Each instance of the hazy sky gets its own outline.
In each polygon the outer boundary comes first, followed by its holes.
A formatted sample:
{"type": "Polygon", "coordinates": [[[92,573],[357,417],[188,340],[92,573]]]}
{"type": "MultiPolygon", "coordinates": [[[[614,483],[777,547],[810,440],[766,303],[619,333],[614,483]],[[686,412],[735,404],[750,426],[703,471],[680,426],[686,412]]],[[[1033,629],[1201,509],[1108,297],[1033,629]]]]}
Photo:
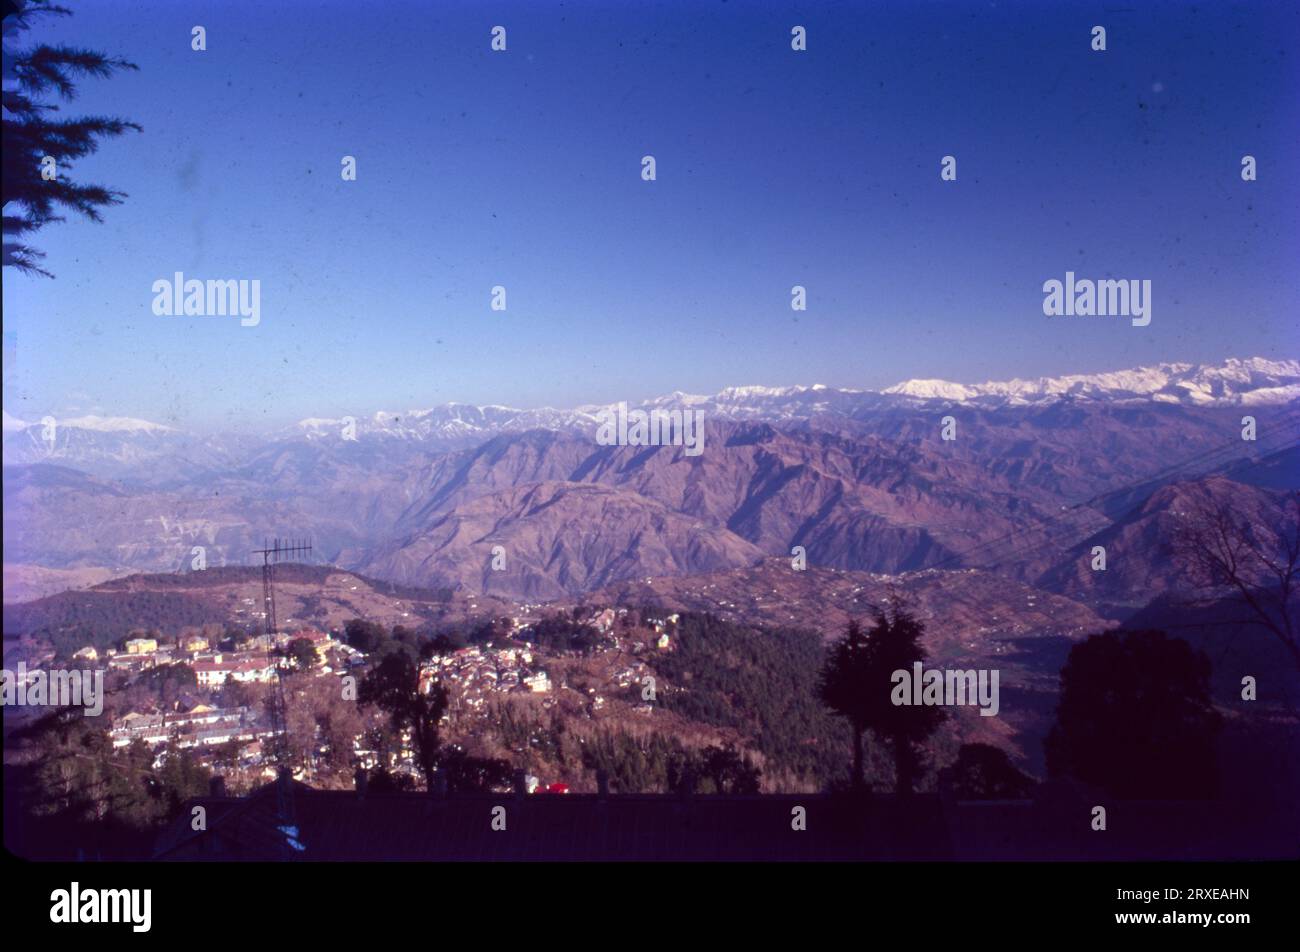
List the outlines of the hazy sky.
{"type": "Polygon", "coordinates": [[[197,427],[261,428],[301,417],[417,408],[448,401],[564,406],[755,383],[880,387],[918,375],[968,381],[1113,369],[1164,360],[1218,361],[1228,356],[1295,357],[1300,351],[1300,184],[1300,5],[1292,3],[768,3],[742,2],[607,3],[181,2],[72,2],[78,12],[28,35],[126,56],[140,71],[84,83],[69,112],[121,114],[145,128],[106,144],[72,174],[130,194],[100,225],[73,219],[36,235],[55,281],[5,272],[5,410],[24,419],[95,412],[197,427]],[[1066,274],[1152,280],[1152,324],[1137,329],[1126,319],[1044,317],[1042,283],[1066,274]],[[261,324],[242,328],[237,317],[155,317],[151,284],[179,270],[187,277],[260,280],[261,324]],[[1242,155],[1258,157],[1258,182],[1240,180],[1242,155]],[[791,311],[790,287],[808,288],[808,311],[791,311]],[[793,25],[807,26],[808,52],[790,50],[793,25]],[[956,156],[958,181],[940,181],[940,158],[956,156]],[[508,51],[490,51],[490,29],[506,26],[508,51]],[[491,286],[506,286],[508,310],[489,309],[491,286]],[[656,157],[658,181],[641,181],[642,155],[656,157]],[[1094,24],[1108,28],[1106,52],[1089,48],[1094,24]],[[357,181],[340,180],[342,156],[357,157],[357,181]],[[207,28],[207,51],[190,50],[193,25],[207,28]]]}

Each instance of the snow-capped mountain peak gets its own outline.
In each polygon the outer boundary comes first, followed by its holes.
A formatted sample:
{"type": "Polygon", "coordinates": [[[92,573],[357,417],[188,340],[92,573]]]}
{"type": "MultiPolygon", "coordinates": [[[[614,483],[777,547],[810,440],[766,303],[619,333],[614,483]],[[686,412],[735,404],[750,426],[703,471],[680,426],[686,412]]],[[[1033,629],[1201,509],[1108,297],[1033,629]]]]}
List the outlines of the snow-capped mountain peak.
{"type": "Polygon", "coordinates": [[[39,421],[25,421],[15,417],[5,411],[3,415],[3,428],[5,432],[14,432],[28,429],[33,426],[45,426],[48,419],[52,419],[58,428],[73,429],[102,433],[151,434],[173,433],[177,431],[172,427],[137,418],[125,417],[109,417],[94,415],[87,415],[66,418],[56,417],[43,418],[39,421]]]}
{"type": "Polygon", "coordinates": [[[963,401],[979,395],[980,391],[976,388],[940,379],[911,379],[892,386],[882,391],[884,394],[911,397],[924,400],[936,399],[940,400],[963,401]]]}
{"type": "MultiPolygon", "coordinates": [[[[1155,403],[1188,406],[1263,406],[1300,400],[1300,361],[1234,357],[1217,364],[1167,363],[1108,372],[968,383],[928,378],[909,379],[880,391],[814,385],[729,387],[709,396],[678,391],[649,400],[627,399],[630,408],[645,410],[699,410],[714,420],[781,422],[863,419],[880,410],[935,405],[967,405],[989,409],[1044,406],[1063,399],[1117,403],[1155,403]]],[[[421,452],[473,447],[502,434],[539,430],[558,432],[593,432],[601,413],[613,404],[592,404],[566,409],[448,403],[417,410],[360,412],[353,417],[310,417],[267,437],[241,437],[234,441],[195,441],[172,427],[134,418],[91,415],[56,419],[57,430],[48,431],[44,420],[32,423],[4,413],[5,462],[111,463],[124,467],[170,454],[187,467],[213,454],[223,459],[232,446],[255,445],[263,440],[331,444],[338,442],[403,443],[421,452]]]]}
{"type": "Polygon", "coordinates": [[[882,393],[917,399],[1023,405],[1046,402],[1068,396],[1095,399],[1124,400],[1142,399],[1200,405],[1278,403],[1300,397],[1300,360],[1273,361],[1261,358],[1229,359],[1219,365],[1168,363],[1111,372],[989,382],[967,385],[941,380],[908,380],[885,389],[882,393]]]}
{"type": "MultiPolygon", "coordinates": [[[[1146,401],[1199,406],[1280,403],[1300,398],[1300,362],[1234,358],[1217,365],[1167,363],[1108,372],[968,383],[929,378],[909,379],[877,392],[816,384],[783,386],[748,385],[727,387],[710,396],[677,391],[642,401],[628,400],[630,407],[644,409],[700,409],[718,418],[736,420],[795,420],[838,415],[850,416],[882,407],[929,403],[968,404],[989,408],[1042,405],[1066,398],[1105,401],[1146,401]]],[[[531,429],[572,430],[591,426],[612,404],[586,404],[568,410],[548,407],[528,410],[498,405],[447,404],[402,412],[379,411],[357,425],[357,438],[392,438],[462,445],[504,433],[531,429]]],[[[297,424],[302,436],[338,438],[343,420],[312,418],[297,424]]]]}

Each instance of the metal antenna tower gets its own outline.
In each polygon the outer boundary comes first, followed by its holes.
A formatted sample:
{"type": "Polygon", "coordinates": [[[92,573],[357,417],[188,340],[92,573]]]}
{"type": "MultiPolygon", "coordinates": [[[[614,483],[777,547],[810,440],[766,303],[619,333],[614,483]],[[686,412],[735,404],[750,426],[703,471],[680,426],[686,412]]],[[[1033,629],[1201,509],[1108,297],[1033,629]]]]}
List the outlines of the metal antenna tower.
{"type": "Polygon", "coordinates": [[[263,556],[262,578],[264,609],[264,633],[272,637],[278,633],[274,596],[274,565],[291,557],[309,555],[313,549],[309,540],[282,540],[277,537],[271,542],[264,542],[264,548],[253,552],[263,556]]]}
{"type": "MultiPolygon", "coordinates": [[[[269,649],[274,649],[274,640],[278,632],[274,593],[274,571],[276,563],[311,554],[312,546],[309,540],[283,540],[277,537],[272,541],[264,541],[264,548],[253,551],[263,557],[262,575],[264,614],[264,633],[271,642],[269,649]]],[[[286,706],[283,679],[280,672],[281,666],[278,660],[275,665],[275,684],[269,703],[273,738],[271,757],[281,773],[287,770],[287,740],[285,736],[285,712],[286,706]]],[[[277,782],[279,815],[286,824],[292,824],[292,805],[287,795],[287,778],[278,778],[277,782]]]]}

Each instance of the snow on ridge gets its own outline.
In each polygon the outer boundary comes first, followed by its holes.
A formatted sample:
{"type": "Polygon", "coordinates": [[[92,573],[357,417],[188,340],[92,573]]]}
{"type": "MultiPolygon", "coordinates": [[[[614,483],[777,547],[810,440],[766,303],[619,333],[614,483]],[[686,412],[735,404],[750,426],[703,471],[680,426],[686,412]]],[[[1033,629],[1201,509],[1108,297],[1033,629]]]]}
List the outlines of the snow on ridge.
{"type": "MultiPolygon", "coordinates": [[[[1106,372],[1004,380],[969,384],[934,378],[909,379],[879,391],[832,387],[822,384],[781,386],[747,385],[727,387],[710,396],[676,391],[645,400],[626,400],[627,406],[644,408],[701,407],[729,416],[758,417],[770,412],[796,416],[810,411],[823,412],[832,404],[822,398],[888,398],[955,403],[975,402],[985,405],[1029,406],[1068,397],[1114,400],[1140,400],[1201,406],[1237,403],[1267,404],[1294,400],[1300,387],[1300,361],[1257,358],[1227,358],[1220,365],[1170,362],[1106,372]]],[[[503,406],[448,403],[403,413],[377,411],[372,418],[372,427],[388,434],[417,439],[429,436],[456,436],[533,428],[563,429],[590,424],[602,412],[617,406],[617,402],[584,404],[567,410],[550,407],[527,409],[503,406]]],[[[308,419],[300,427],[337,425],[342,421],[308,419]]]]}
{"type": "MultiPolygon", "coordinates": [[[[141,419],[126,417],[106,417],[94,415],[84,415],[70,418],[51,417],[57,427],[99,432],[164,433],[179,432],[175,428],[141,419]]],[[[24,421],[3,410],[3,431],[7,433],[15,433],[37,426],[44,426],[46,421],[24,421]]]]}
{"type": "Polygon", "coordinates": [[[1241,395],[1241,402],[1246,405],[1264,405],[1285,403],[1295,400],[1300,400],[1300,382],[1279,387],[1261,388],[1241,395]]]}
{"type": "Polygon", "coordinates": [[[809,385],[798,385],[779,387],[772,387],[760,385],[748,385],[727,387],[717,393],[712,399],[719,402],[740,400],[750,398],[763,398],[797,396],[810,391],[820,391],[828,389],[823,384],[809,385]]]}
{"type": "Polygon", "coordinates": [[[1273,361],[1262,358],[1230,358],[1218,365],[1202,365],[1186,363],[1166,363],[1108,372],[998,381],[967,385],[941,380],[908,380],[885,389],[884,394],[926,399],[962,401],[991,397],[1006,399],[1014,403],[1032,402],[1070,395],[1110,398],[1140,397],[1169,402],[1190,402],[1196,404],[1246,402],[1252,400],[1252,394],[1269,392],[1264,401],[1289,399],[1281,395],[1300,382],[1300,360],[1273,361]]]}
{"type": "Polygon", "coordinates": [[[922,399],[967,400],[979,395],[983,390],[939,379],[911,379],[882,390],[884,394],[914,397],[922,399]]]}
{"type": "Polygon", "coordinates": [[[81,429],[102,432],[148,432],[153,433],[176,432],[173,427],[140,419],[125,417],[103,417],[95,415],[87,415],[79,417],[55,420],[60,427],[81,429]]]}

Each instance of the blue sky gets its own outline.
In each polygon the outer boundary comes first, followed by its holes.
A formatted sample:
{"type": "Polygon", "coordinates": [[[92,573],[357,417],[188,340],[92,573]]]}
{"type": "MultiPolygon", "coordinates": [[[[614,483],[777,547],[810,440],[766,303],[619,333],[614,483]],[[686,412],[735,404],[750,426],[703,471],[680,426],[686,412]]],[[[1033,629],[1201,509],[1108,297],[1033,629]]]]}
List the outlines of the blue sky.
{"type": "Polygon", "coordinates": [[[1300,8],[1293,4],[1080,3],[625,3],[173,2],[73,3],[77,13],[33,32],[42,41],[80,43],[136,61],[140,72],[84,83],[69,112],[121,114],[145,129],[108,143],[73,173],[130,194],[100,225],[74,219],[37,234],[55,281],[5,272],[5,410],[23,419],[96,412],[199,428],[262,429],[301,417],[409,409],[448,401],[564,406],[755,383],[880,387],[918,375],[967,381],[1105,370],[1164,360],[1218,361],[1228,356],[1296,357],[1299,347],[1300,8]],[[1044,317],[1042,283],[1065,274],[1152,280],[1152,322],[1044,317]],[[262,323],[246,329],[235,318],[155,317],[151,284],[179,270],[188,277],[260,279],[262,323]],[[507,27],[508,52],[489,50],[491,26],[507,27]],[[808,52],[790,50],[792,25],[808,27],[808,52]],[[940,181],[940,158],[957,156],[958,181],[940,181]],[[790,310],[793,284],[808,287],[808,311],[790,310]],[[1259,181],[1241,182],[1240,159],[1258,158],[1259,181]],[[656,156],[658,181],[640,180],[641,155],[656,156]],[[507,287],[508,311],[489,309],[491,286],[507,287]],[[341,156],[357,157],[358,181],[340,180],[341,156]],[[1090,50],[1092,25],[1107,27],[1107,51],[1090,50]],[[207,28],[207,51],[189,49],[194,24],[207,28]]]}

